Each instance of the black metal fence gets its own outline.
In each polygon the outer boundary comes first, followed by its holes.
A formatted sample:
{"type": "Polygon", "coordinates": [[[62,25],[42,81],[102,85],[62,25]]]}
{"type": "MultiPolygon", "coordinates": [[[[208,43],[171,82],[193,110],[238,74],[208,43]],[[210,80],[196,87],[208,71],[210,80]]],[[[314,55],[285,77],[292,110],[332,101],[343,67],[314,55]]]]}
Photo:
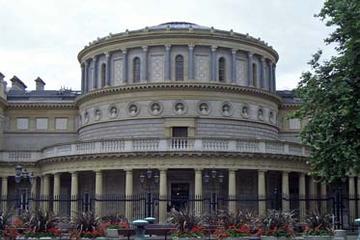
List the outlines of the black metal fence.
{"type": "Polygon", "coordinates": [[[117,214],[125,215],[127,206],[131,208],[131,214],[133,219],[140,219],[149,216],[159,217],[159,204],[166,204],[167,211],[173,209],[180,209],[187,208],[191,211],[197,211],[206,214],[215,213],[220,210],[227,210],[231,202],[237,210],[249,210],[257,213],[259,208],[259,204],[264,203],[267,209],[282,209],[282,205],[287,202],[291,210],[295,211],[298,217],[301,217],[301,210],[305,211],[303,214],[313,211],[330,214],[333,216],[333,223],[338,228],[355,228],[353,222],[354,218],[359,217],[360,209],[360,199],[356,197],[351,198],[338,194],[324,198],[299,198],[296,194],[285,199],[280,195],[275,195],[265,198],[260,198],[256,196],[237,196],[233,198],[213,194],[202,196],[193,196],[178,198],[161,198],[156,194],[146,193],[130,196],[132,197],[118,194],[109,194],[98,196],[88,194],[84,194],[77,196],[71,196],[61,195],[53,197],[37,196],[31,196],[25,197],[17,195],[0,198],[0,211],[5,208],[9,209],[16,210],[18,214],[28,210],[45,209],[56,212],[61,216],[68,217],[71,215],[71,206],[75,207],[78,212],[89,211],[95,211],[96,204],[101,205],[101,216],[117,214]]]}

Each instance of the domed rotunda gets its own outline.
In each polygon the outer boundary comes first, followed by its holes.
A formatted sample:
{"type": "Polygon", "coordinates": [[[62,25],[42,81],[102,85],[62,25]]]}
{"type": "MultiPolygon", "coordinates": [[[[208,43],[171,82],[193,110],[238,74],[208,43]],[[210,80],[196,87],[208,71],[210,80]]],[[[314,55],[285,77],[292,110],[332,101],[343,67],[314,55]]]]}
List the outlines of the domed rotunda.
{"type": "MultiPolygon", "coordinates": [[[[137,30],[108,35],[91,42],[80,51],[78,58],[81,68],[81,91],[61,90],[44,90],[45,83],[41,78],[36,79],[36,90],[26,90],[26,85],[16,76],[10,79],[12,86],[7,90],[4,76],[0,74],[0,127],[0,165],[2,208],[14,206],[21,210],[39,208],[52,211],[60,215],[73,217],[77,212],[90,210],[101,216],[119,213],[130,219],[154,216],[161,222],[165,222],[168,210],[189,207],[199,214],[211,211],[224,210],[251,209],[263,215],[269,207],[296,210],[302,217],[308,208],[321,207],[326,208],[326,204],[301,201],[304,197],[315,197],[326,196],[327,186],[318,184],[308,175],[307,148],[299,142],[299,132],[304,123],[288,117],[288,113],[297,108],[299,103],[291,91],[276,91],[276,64],[279,58],[278,53],[267,43],[249,35],[202,26],[186,22],[170,22],[137,30]]],[[[349,178],[349,183],[356,180],[349,178]]]]}

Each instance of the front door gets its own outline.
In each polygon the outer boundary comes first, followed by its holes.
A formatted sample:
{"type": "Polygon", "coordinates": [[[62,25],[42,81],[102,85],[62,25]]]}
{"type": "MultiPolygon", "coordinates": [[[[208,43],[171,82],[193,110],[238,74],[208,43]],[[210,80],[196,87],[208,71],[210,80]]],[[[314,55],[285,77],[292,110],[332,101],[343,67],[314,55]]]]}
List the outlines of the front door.
{"type": "Polygon", "coordinates": [[[188,183],[172,183],[171,186],[171,207],[177,209],[175,210],[179,210],[185,208],[188,202],[189,198],[189,194],[190,184],[188,183]]]}

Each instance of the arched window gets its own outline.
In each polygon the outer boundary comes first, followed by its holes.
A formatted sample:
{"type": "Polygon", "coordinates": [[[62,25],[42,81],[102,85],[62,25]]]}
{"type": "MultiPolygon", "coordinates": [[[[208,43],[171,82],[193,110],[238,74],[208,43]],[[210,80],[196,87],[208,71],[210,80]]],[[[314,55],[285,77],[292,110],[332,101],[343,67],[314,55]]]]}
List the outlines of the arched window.
{"type": "Polygon", "coordinates": [[[259,87],[258,84],[257,66],[254,62],[253,64],[253,69],[252,67],[253,73],[253,83],[255,87],[259,87]]]}
{"type": "Polygon", "coordinates": [[[225,59],[226,58],[223,57],[219,58],[218,63],[218,78],[219,82],[225,82],[225,59]]]}
{"type": "Polygon", "coordinates": [[[178,81],[183,81],[184,79],[184,59],[182,55],[177,55],[175,58],[175,80],[178,81]]]}
{"type": "Polygon", "coordinates": [[[106,64],[104,63],[102,65],[101,63],[101,68],[100,77],[101,85],[103,88],[106,84],[106,64]]]}
{"type": "Polygon", "coordinates": [[[140,59],[139,57],[135,57],[133,60],[133,82],[140,82],[140,59]]]}

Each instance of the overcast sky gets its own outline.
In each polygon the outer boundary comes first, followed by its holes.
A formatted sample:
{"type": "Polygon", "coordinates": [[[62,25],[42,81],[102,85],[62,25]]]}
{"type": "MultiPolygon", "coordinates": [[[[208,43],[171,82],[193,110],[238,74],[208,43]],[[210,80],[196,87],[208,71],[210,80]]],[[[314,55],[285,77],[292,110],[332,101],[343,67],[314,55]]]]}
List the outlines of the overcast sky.
{"type": "MultiPolygon", "coordinates": [[[[58,89],[62,86],[74,89],[80,89],[80,66],[77,60],[77,54],[88,42],[111,33],[123,32],[127,29],[132,30],[171,21],[185,21],[226,30],[232,29],[236,32],[243,33],[248,33],[254,37],[259,37],[267,42],[277,50],[280,56],[277,66],[277,89],[291,89],[296,87],[302,72],[308,69],[307,63],[316,50],[325,48],[323,41],[330,31],[319,19],[312,16],[322,8],[323,0],[188,0],[158,0],[154,1],[148,0],[52,0],[0,0],[0,70],[8,81],[15,74],[31,89],[35,88],[34,79],[39,76],[46,82],[46,89],[58,89]]],[[[327,46],[327,55],[335,53],[327,46]]]]}

